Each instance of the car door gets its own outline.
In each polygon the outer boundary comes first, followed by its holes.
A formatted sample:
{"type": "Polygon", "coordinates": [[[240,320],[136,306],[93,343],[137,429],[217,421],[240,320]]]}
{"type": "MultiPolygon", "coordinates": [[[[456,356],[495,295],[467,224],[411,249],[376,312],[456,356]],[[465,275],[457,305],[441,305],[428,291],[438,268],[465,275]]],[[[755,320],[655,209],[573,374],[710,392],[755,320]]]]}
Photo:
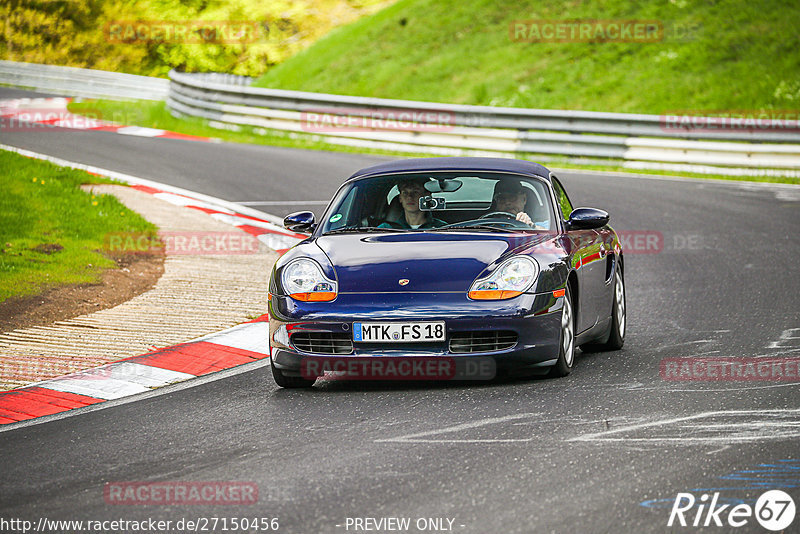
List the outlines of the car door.
{"type": "Polygon", "coordinates": [[[597,307],[600,321],[604,321],[610,317],[613,299],[613,277],[615,265],[615,234],[611,227],[607,225],[597,230],[598,237],[598,241],[601,245],[600,250],[600,260],[599,264],[602,265],[603,279],[603,283],[598,292],[596,299],[597,307]]]}
{"type": "MultiPolygon", "coordinates": [[[[571,245],[572,257],[572,265],[578,276],[579,291],[578,302],[574,304],[578,312],[577,316],[576,333],[580,333],[593,326],[598,322],[603,304],[603,299],[605,283],[605,263],[606,250],[600,235],[596,230],[579,229],[566,231],[571,245]]],[[[551,176],[559,214],[564,224],[569,219],[569,215],[574,209],[564,188],[555,176],[551,176]]]]}

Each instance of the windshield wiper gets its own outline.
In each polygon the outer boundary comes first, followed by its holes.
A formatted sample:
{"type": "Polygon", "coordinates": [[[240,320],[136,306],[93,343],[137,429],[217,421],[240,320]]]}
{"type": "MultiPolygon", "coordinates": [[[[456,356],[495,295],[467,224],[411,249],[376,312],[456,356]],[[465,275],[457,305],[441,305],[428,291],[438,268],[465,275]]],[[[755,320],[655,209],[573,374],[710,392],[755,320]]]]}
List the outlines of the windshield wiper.
{"type": "Polygon", "coordinates": [[[383,228],[371,226],[359,227],[349,227],[344,227],[328,231],[322,235],[328,235],[342,233],[361,233],[384,232],[405,232],[410,231],[405,229],[389,228],[383,227],[383,228]]]}
{"type": "Polygon", "coordinates": [[[524,232],[533,230],[533,228],[503,227],[484,224],[462,224],[458,225],[451,225],[427,230],[430,231],[464,230],[482,230],[505,233],[510,232],[524,232]]]}

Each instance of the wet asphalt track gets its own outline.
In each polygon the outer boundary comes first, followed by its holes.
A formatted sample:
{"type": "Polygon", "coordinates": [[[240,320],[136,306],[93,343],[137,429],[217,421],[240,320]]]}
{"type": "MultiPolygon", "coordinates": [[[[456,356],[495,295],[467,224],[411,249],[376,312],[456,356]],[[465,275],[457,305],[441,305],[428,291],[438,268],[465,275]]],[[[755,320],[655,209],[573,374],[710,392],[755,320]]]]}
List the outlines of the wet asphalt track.
{"type": "MultiPolygon", "coordinates": [[[[800,233],[800,189],[698,181],[657,180],[567,172],[559,174],[575,203],[608,209],[615,230],[658,231],[664,237],[661,251],[625,255],[629,322],[625,349],[616,353],[580,355],[570,377],[487,384],[325,383],[309,391],[280,391],[264,368],[160,396],[0,434],[0,518],[49,519],[177,519],[207,517],[278,517],[281,533],[363,532],[345,528],[347,517],[404,517],[454,518],[452,532],[666,532],[670,508],[677,492],[719,492],[724,502],[753,502],[766,489],[785,489],[800,506],[800,389],[798,382],[680,382],[663,380],[658,370],[662,358],[702,356],[751,357],[800,355],[800,233]],[[259,487],[259,503],[247,506],[122,506],[105,504],[102,487],[109,481],[203,481],[254,481],[259,487]]],[[[280,216],[303,207],[290,202],[327,200],[344,177],[361,167],[386,158],[244,145],[199,143],[55,129],[47,132],[0,132],[0,142],[179,186],[233,201],[271,202],[252,206],[280,216]]],[[[766,532],[752,519],[739,532],[766,532]]],[[[0,98],[18,97],[11,90],[0,88],[0,98]]]]}

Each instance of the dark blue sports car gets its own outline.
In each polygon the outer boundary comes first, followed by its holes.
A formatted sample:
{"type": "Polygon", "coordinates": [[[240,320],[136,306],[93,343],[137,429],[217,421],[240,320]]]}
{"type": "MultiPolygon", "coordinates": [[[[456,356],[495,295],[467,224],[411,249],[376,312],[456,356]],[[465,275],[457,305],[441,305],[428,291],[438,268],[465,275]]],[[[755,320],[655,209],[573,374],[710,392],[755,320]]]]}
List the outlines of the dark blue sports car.
{"type": "Polygon", "coordinates": [[[281,387],[308,387],[329,370],[332,377],[371,379],[478,379],[510,374],[567,376],[573,367],[576,345],[585,350],[620,350],[624,341],[626,321],[623,250],[606,212],[592,208],[573,208],[565,190],[554,174],[540,164],[519,160],[487,158],[434,158],[402,160],[373,166],[354,173],[339,189],[319,222],[308,210],[285,217],[286,228],[311,235],[286,253],[275,264],[270,278],[269,315],[272,374],[281,387]]]}

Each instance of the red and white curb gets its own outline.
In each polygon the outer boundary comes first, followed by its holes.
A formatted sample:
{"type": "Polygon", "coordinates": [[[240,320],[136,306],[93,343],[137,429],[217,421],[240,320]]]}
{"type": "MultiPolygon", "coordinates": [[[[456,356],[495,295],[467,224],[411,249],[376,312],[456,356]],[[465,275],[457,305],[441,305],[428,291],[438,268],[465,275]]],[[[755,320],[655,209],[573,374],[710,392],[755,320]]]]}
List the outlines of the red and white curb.
{"type": "Polygon", "coordinates": [[[139,394],[146,393],[158,388],[265,359],[269,356],[268,323],[260,320],[241,325],[185,343],[156,350],[152,352],[5,392],[0,394],[0,425],[17,423],[139,394]]]}
{"type": "MultiPolygon", "coordinates": [[[[268,365],[269,347],[267,315],[257,320],[186,342],[90,369],[0,393],[0,431],[22,425],[45,416],[57,416],[76,409],[90,407],[136,395],[141,396],[163,387],[256,362],[268,365]]],[[[0,144],[0,150],[7,150],[29,157],[115,179],[129,184],[136,189],[173,204],[203,211],[218,220],[235,226],[255,237],[281,254],[306,237],[283,229],[280,218],[235,203],[168,185],[96,167],[69,161],[43,154],[0,144]]]]}
{"type": "Polygon", "coordinates": [[[67,106],[73,99],[62,97],[52,98],[27,98],[0,100],[0,131],[42,131],[49,127],[110,132],[125,135],[209,142],[211,138],[178,133],[160,129],[123,125],[88,116],[73,114],[67,110],[67,106]]]}
{"type": "Polygon", "coordinates": [[[238,228],[253,236],[270,248],[282,254],[307,236],[300,234],[288,232],[282,227],[265,219],[241,214],[220,206],[203,202],[185,195],[167,192],[153,187],[142,185],[131,185],[134,189],[151,194],[160,199],[176,205],[195,209],[205,212],[215,219],[238,228]]]}

